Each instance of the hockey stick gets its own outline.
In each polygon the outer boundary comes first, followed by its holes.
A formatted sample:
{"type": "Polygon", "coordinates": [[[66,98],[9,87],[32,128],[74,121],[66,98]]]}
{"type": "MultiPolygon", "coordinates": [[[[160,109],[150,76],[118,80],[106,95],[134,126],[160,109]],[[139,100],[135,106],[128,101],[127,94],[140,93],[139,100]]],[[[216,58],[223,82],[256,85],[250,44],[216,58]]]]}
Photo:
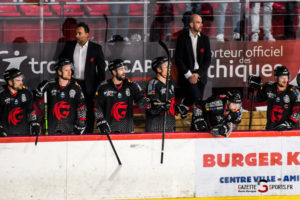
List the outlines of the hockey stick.
{"type": "Polygon", "coordinates": [[[108,27],[108,19],[106,14],[103,14],[103,16],[105,20],[106,25],[105,26],[105,44],[107,41],[108,27]]]}
{"type": "Polygon", "coordinates": [[[119,165],[123,165],[122,164],[116,151],[111,139],[108,132],[107,134],[106,132],[106,135],[109,141],[115,155],[117,159],[119,165]]]}
{"type": "MultiPolygon", "coordinates": [[[[169,85],[170,67],[170,56],[168,48],[165,43],[160,40],[159,41],[160,46],[164,49],[167,54],[168,58],[168,67],[166,81],[166,97],[165,102],[169,101],[168,100],[169,85]]],[[[162,139],[161,156],[161,164],[163,164],[164,152],[164,148],[165,138],[166,124],[167,112],[165,109],[164,114],[164,119],[163,128],[162,139]]]]}
{"type": "Polygon", "coordinates": [[[37,133],[35,143],[35,147],[37,145],[38,141],[39,133],[37,133]]]}
{"type": "Polygon", "coordinates": [[[45,135],[48,135],[48,118],[47,120],[48,116],[47,118],[48,111],[47,98],[47,92],[45,92],[44,95],[45,110],[45,135]]]}
{"type": "Polygon", "coordinates": [[[253,113],[254,105],[254,91],[253,89],[253,93],[251,97],[251,106],[250,111],[249,115],[250,113],[249,124],[249,128],[247,129],[251,130],[252,124],[253,113]]]}

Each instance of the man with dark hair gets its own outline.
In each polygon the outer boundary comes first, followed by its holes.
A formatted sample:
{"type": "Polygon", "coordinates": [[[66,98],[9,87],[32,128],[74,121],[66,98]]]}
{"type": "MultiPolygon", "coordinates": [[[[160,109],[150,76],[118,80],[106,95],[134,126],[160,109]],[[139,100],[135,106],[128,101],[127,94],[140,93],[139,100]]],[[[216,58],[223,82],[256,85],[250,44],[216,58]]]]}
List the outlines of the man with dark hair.
{"type": "Polygon", "coordinates": [[[73,71],[73,64],[69,60],[65,59],[61,59],[57,64],[55,69],[57,77],[55,80],[48,81],[44,81],[40,83],[35,92],[35,95],[38,101],[37,105],[42,111],[45,107],[44,96],[46,94],[48,110],[47,116],[49,128],[49,134],[83,134],[86,126],[86,107],[84,103],[84,96],[78,83],[71,78],[73,71]]]}
{"type": "Polygon", "coordinates": [[[190,30],[185,32],[178,38],[176,47],[175,56],[175,63],[178,68],[179,72],[179,83],[182,88],[184,88],[186,98],[183,103],[188,106],[192,105],[196,100],[203,98],[204,88],[206,84],[207,80],[207,71],[211,61],[211,56],[210,43],[208,37],[201,32],[203,24],[202,23],[202,18],[197,14],[192,14],[190,18],[190,30]]]}
{"type": "Polygon", "coordinates": [[[77,25],[76,30],[76,41],[68,42],[61,53],[60,58],[65,58],[71,61],[74,65],[74,78],[81,86],[85,97],[87,109],[87,124],[86,133],[92,133],[94,124],[93,105],[93,100],[95,93],[97,87],[101,81],[105,80],[105,65],[104,56],[100,45],[95,43],[88,40],[89,34],[89,26],[82,22],[77,25]]]}
{"type": "Polygon", "coordinates": [[[261,102],[268,100],[267,111],[267,121],[266,130],[275,130],[279,131],[295,129],[299,127],[298,122],[300,118],[299,106],[300,108],[300,94],[299,89],[295,86],[289,84],[290,74],[288,69],[284,66],[277,66],[274,71],[276,82],[267,82],[261,85],[261,78],[256,76],[250,76],[248,80],[249,87],[254,91],[250,93],[250,99],[252,99],[252,95],[254,95],[254,101],[261,102]]]}
{"type": "Polygon", "coordinates": [[[126,70],[124,61],[120,59],[115,59],[109,63],[109,69],[113,75],[113,79],[106,80],[101,83],[97,90],[95,100],[95,105],[94,112],[97,123],[97,126],[101,134],[116,133],[130,133],[134,132],[133,121],[133,105],[134,101],[140,108],[145,108],[145,106],[148,102],[148,99],[144,97],[144,93],[138,83],[126,79],[126,70]]]}
{"type": "Polygon", "coordinates": [[[171,132],[175,132],[175,114],[181,114],[182,118],[186,117],[188,111],[188,107],[187,107],[182,104],[175,104],[174,81],[170,76],[168,81],[167,79],[168,65],[168,57],[156,57],[152,62],[152,70],[156,73],[156,77],[149,81],[146,88],[147,89],[146,93],[148,98],[149,98],[151,103],[146,108],[146,132],[158,132],[163,131],[164,117],[164,113],[167,112],[166,123],[166,131],[171,132]],[[166,103],[167,88],[167,84],[169,85],[168,90],[168,100],[166,103]]]}
{"type": "Polygon", "coordinates": [[[201,101],[197,102],[193,109],[193,114],[191,128],[192,131],[210,131],[212,135],[216,136],[220,136],[229,137],[232,131],[236,129],[238,125],[241,121],[242,115],[242,106],[241,108],[242,101],[240,93],[234,90],[232,91],[228,91],[226,95],[213,96],[209,98],[205,101],[201,101]]]}
{"type": "Polygon", "coordinates": [[[37,120],[36,113],[33,107],[33,101],[32,94],[28,88],[23,85],[23,75],[19,69],[12,68],[5,71],[3,75],[5,80],[7,84],[0,87],[0,111],[1,115],[0,120],[0,137],[13,136],[17,136],[36,135],[40,133],[40,126],[37,120]]]}

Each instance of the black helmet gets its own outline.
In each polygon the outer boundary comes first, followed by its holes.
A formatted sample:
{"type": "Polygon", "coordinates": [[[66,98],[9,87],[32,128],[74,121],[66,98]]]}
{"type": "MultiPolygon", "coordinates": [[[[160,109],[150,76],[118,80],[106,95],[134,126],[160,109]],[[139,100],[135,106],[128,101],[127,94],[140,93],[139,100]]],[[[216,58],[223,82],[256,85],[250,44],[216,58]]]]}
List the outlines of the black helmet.
{"type": "Polygon", "coordinates": [[[290,74],[288,68],[284,66],[277,66],[274,71],[274,75],[278,77],[281,76],[290,76],[290,74]]]}
{"type": "Polygon", "coordinates": [[[111,71],[123,66],[127,66],[126,65],[122,59],[116,59],[111,61],[110,60],[108,67],[109,70],[111,71]]]}
{"type": "Polygon", "coordinates": [[[297,78],[297,82],[299,88],[300,86],[300,73],[298,73],[297,78]]]}
{"type": "Polygon", "coordinates": [[[228,91],[227,93],[227,97],[230,102],[233,103],[242,103],[242,100],[240,92],[236,90],[231,90],[233,91],[228,91]]]}
{"type": "Polygon", "coordinates": [[[63,58],[59,60],[56,64],[55,71],[57,72],[59,70],[61,71],[63,66],[67,65],[71,65],[72,74],[73,74],[74,68],[73,64],[69,59],[63,58]]]}
{"type": "Polygon", "coordinates": [[[13,68],[6,70],[3,74],[3,76],[6,82],[8,82],[8,80],[12,80],[17,77],[21,75],[23,75],[21,71],[20,70],[15,68],[13,68]]]}
{"type": "Polygon", "coordinates": [[[152,62],[151,66],[153,71],[157,72],[157,68],[160,67],[161,67],[161,66],[164,62],[168,62],[168,58],[164,56],[162,57],[157,57],[152,60],[152,62]]]}

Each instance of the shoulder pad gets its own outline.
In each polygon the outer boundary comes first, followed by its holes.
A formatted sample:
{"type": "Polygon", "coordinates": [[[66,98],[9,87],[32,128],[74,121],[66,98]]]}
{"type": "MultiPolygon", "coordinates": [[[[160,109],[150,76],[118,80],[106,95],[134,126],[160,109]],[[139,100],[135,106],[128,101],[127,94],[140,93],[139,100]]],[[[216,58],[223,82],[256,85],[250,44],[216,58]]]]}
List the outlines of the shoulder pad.
{"type": "Polygon", "coordinates": [[[299,91],[296,86],[290,85],[288,86],[292,86],[287,89],[293,93],[293,94],[298,95],[299,93],[299,91]]]}
{"type": "Polygon", "coordinates": [[[77,81],[74,81],[74,83],[77,87],[81,89],[81,87],[77,81]]]}
{"type": "Polygon", "coordinates": [[[101,82],[98,88],[99,88],[104,85],[108,83],[108,82],[109,81],[105,80],[101,82]]]}

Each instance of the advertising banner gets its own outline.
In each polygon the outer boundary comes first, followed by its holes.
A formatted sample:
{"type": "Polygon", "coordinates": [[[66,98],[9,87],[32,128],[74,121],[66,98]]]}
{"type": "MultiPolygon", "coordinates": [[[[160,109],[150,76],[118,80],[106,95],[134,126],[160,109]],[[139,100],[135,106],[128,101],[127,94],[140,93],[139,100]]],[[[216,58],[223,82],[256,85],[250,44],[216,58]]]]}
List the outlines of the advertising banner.
{"type": "MultiPolygon", "coordinates": [[[[273,70],[277,65],[284,65],[288,67],[291,73],[291,81],[295,84],[295,78],[299,70],[300,57],[297,55],[300,50],[300,41],[284,41],[268,42],[264,41],[256,42],[236,42],[218,43],[212,40],[211,45],[212,60],[211,65],[208,70],[209,81],[214,88],[223,87],[247,87],[247,77],[252,74],[261,76],[264,81],[274,81],[273,70]]],[[[53,78],[55,73],[54,71],[55,63],[63,47],[63,43],[27,43],[1,43],[0,48],[0,76],[7,69],[14,67],[20,69],[25,75],[25,84],[31,88],[35,88],[39,82],[45,79],[53,78]]],[[[122,58],[128,65],[127,76],[136,81],[148,81],[154,74],[151,68],[151,60],[158,56],[167,55],[157,42],[144,43],[140,42],[128,44],[118,43],[113,44],[109,43],[101,43],[107,64],[111,59],[122,58]]],[[[178,71],[173,60],[171,74],[176,81],[178,75],[178,71]]],[[[175,48],[175,43],[168,43],[172,58],[174,58],[175,48]]],[[[110,79],[111,75],[106,66],[106,77],[110,79]]],[[[4,83],[2,75],[0,78],[0,84],[4,83]]]]}
{"type": "Polygon", "coordinates": [[[264,137],[260,138],[239,138],[217,139],[207,139],[197,140],[196,145],[196,197],[241,196],[263,196],[286,195],[300,195],[300,154],[298,146],[300,141],[300,137],[279,137],[275,138],[269,137],[264,137]]]}

